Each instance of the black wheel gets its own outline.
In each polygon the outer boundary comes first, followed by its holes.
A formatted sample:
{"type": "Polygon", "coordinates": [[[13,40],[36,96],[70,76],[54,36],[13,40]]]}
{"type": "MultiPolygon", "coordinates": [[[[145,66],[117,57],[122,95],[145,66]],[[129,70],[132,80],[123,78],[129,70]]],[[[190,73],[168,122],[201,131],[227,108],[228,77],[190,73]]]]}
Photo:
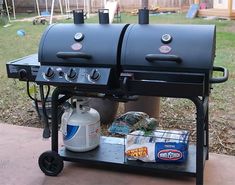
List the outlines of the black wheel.
{"type": "Polygon", "coordinates": [[[45,175],[50,176],[56,176],[62,171],[64,164],[62,159],[59,155],[59,154],[53,151],[47,151],[43,153],[42,153],[39,158],[38,163],[40,168],[45,175]]]}

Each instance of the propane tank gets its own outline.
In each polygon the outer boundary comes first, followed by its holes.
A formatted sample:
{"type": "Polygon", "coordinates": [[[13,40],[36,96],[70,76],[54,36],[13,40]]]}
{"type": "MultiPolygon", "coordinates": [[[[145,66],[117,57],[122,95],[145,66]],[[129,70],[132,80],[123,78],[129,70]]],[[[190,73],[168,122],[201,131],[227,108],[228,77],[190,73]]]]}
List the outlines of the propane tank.
{"type": "Polygon", "coordinates": [[[76,102],[76,108],[72,108],[70,104],[70,106],[66,105],[64,106],[65,110],[63,115],[62,116],[61,125],[62,123],[61,128],[63,135],[63,141],[66,149],[76,152],[85,152],[91,150],[95,148],[99,145],[100,139],[100,116],[98,112],[94,109],[89,107],[87,98],[79,98],[76,102]]]}

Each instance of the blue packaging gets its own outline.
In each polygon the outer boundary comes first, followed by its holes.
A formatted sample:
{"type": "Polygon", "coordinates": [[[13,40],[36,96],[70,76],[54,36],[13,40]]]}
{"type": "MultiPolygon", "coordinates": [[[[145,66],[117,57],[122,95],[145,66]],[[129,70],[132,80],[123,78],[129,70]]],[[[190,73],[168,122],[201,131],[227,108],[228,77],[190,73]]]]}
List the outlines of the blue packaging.
{"type": "Polygon", "coordinates": [[[156,138],[155,151],[155,158],[156,162],[183,162],[187,159],[188,153],[189,137],[189,133],[188,131],[180,130],[179,131],[175,130],[157,130],[154,134],[156,138]]]}
{"type": "Polygon", "coordinates": [[[188,153],[188,145],[186,144],[179,143],[175,142],[169,143],[164,143],[158,142],[160,143],[156,143],[155,148],[155,157],[156,162],[183,162],[187,159],[188,153]]]}

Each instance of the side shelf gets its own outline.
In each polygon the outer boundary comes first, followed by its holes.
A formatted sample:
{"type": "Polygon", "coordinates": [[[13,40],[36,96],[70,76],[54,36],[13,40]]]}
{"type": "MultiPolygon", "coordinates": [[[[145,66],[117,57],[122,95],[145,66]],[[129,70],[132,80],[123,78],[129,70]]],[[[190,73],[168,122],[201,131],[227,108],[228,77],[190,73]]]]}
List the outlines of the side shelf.
{"type": "Polygon", "coordinates": [[[189,145],[189,152],[188,157],[186,162],[182,163],[146,163],[139,161],[131,161],[126,159],[124,153],[125,148],[124,143],[124,138],[106,137],[102,137],[101,140],[100,146],[93,150],[88,152],[83,153],[79,153],[73,152],[66,150],[63,146],[59,151],[60,156],[66,161],[77,162],[89,164],[101,164],[107,167],[115,167],[120,166],[120,167],[129,169],[133,171],[139,170],[144,171],[150,171],[156,173],[166,173],[183,174],[191,176],[196,176],[196,145],[189,145]]]}

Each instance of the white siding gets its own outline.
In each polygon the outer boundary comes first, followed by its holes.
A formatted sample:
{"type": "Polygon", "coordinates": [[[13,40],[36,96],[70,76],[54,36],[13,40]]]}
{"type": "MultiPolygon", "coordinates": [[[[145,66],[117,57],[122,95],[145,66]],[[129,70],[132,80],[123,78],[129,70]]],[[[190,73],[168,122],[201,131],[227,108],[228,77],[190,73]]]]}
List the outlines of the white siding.
{"type": "Polygon", "coordinates": [[[217,9],[228,9],[228,0],[214,0],[214,8],[217,9]]]}

